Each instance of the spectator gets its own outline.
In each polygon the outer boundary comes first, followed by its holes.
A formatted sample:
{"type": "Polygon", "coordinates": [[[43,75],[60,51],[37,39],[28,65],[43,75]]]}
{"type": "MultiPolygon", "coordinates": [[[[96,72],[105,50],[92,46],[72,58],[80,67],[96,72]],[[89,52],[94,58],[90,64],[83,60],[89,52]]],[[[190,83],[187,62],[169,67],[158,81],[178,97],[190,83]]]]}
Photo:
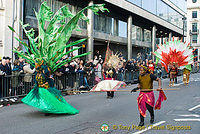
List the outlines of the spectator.
{"type": "Polygon", "coordinates": [[[85,73],[86,72],[85,76],[86,80],[85,78],[86,86],[93,86],[94,82],[93,84],[95,74],[94,73],[94,63],[93,65],[92,61],[93,60],[89,61],[85,64],[84,69],[85,73]]]}
{"type": "MultiPolygon", "coordinates": [[[[63,76],[64,72],[64,66],[63,66],[59,68],[55,71],[54,75],[55,73],[55,84],[57,89],[62,90],[64,89],[63,82],[64,84],[64,78],[63,80],[64,76],[63,78],[64,74],[63,76]]],[[[62,62],[60,61],[60,60],[56,62],[58,63],[62,62]]]]}
{"type": "Polygon", "coordinates": [[[2,94],[3,92],[2,97],[7,97],[9,92],[8,84],[9,84],[6,76],[9,74],[8,67],[6,63],[5,57],[4,57],[0,65],[0,69],[2,74],[3,74],[2,77],[2,94]]]}
{"type": "Polygon", "coordinates": [[[69,70],[70,72],[70,68],[68,63],[67,62],[64,66],[64,89],[65,89],[69,88],[69,84],[70,74],[69,70]]]}
{"type": "Polygon", "coordinates": [[[11,75],[12,73],[12,69],[10,60],[12,59],[9,57],[5,57],[5,59],[7,66],[7,72],[8,70],[7,75],[11,75]]]}
{"type": "Polygon", "coordinates": [[[19,59],[20,65],[20,67],[23,71],[24,63],[24,59],[20,57],[19,59]]]}
{"type": "Polygon", "coordinates": [[[94,57],[94,62],[93,63],[95,67],[97,65],[99,61],[96,55],[94,57]]]}
{"type": "Polygon", "coordinates": [[[157,77],[161,78],[162,76],[162,67],[160,63],[158,63],[156,69],[157,77]]]}
{"type": "Polygon", "coordinates": [[[134,70],[133,65],[133,61],[131,60],[129,60],[125,67],[126,71],[126,77],[128,81],[128,82],[132,83],[131,82],[133,78],[133,72],[134,70]]]}
{"type": "Polygon", "coordinates": [[[11,96],[20,95],[21,95],[18,86],[19,88],[19,76],[21,72],[22,74],[23,70],[21,70],[19,64],[19,60],[15,60],[13,64],[14,65],[12,70],[11,85],[12,87],[11,96]]]}
{"type": "Polygon", "coordinates": [[[139,70],[139,66],[138,68],[137,63],[135,59],[133,61],[133,66],[134,72],[133,70],[134,81],[136,79],[137,80],[139,76],[139,72],[138,74],[139,70]]]}
{"type": "Polygon", "coordinates": [[[102,63],[101,65],[102,61],[103,60],[99,60],[95,68],[95,84],[96,84],[101,81],[102,75],[102,71],[101,73],[102,67],[102,63]]]}
{"type": "MultiPolygon", "coordinates": [[[[24,59],[20,57],[19,60],[20,63],[19,64],[21,70],[23,70],[24,65],[25,63],[24,62],[25,60],[24,59]]],[[[21,90],[22,90],[23,84],[23,75],[25,74],[21,73],[23,74],[19,76],[19,81],[21,90]]]]}
{"type": "Polygon", "coordinates": [[[75,69],[76,69],[75,62],[71,62],[69,66],[69,75],[71,76],[69,80],[69,87],[74,88],[74,84],[76,76],[75,69]]]}
{"type": "Polygon", "coordinates": [[[10,63],[11,58],[9,57],[5,57],[6,64],[7,68],[7,73],[8,77],[7,75],[7,81],[8,85],[6,87],[8,88],[5,90],[9,92],[7,93],[11,92],[11,78],[12,72],[11,61],[10,63]]]}
{"type": "MultiPolygon", "coordinates": [[[[1,97],[2,99],[2,97],[3,84],[2,81],[3,83],[3,78],[4,74],[3,69],[2,71],[0,67],[0,99],[1,97]]],[[[2,65],[2,59],[0,57],[0,66],[2,65]]]]}
{"type": "Polygon", "coordinates": [[[31,84],[34,71],[35,73],[35,68],[33,69],[31,69],[31,65],[30,64],[26,62],[23,68],[24,74],[25,74],[24,77],[24,82],[25,90],[25,94],[29,94],[28,93],[32,87],[31,88],[31,84]]]}
{"type": "Polygon", "coordinates": [[[79,84],[80,88],[83,88],[84,86],[84,61],[82,60],[80,60],[79,66],[77,70],[77,71],[79,78],[79,84]]]}

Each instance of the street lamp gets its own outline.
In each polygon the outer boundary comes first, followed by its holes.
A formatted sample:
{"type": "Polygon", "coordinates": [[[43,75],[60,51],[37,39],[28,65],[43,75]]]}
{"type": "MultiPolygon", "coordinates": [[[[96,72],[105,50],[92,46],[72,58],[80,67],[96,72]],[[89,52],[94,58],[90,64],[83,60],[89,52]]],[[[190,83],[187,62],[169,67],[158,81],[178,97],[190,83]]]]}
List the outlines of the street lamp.
{"type": "Polygon", "coordinates": [[[184,36],[185,24],[186,17],[184,15],[182,19],[183,21],[183,43],[184,41],[184,36]]]}

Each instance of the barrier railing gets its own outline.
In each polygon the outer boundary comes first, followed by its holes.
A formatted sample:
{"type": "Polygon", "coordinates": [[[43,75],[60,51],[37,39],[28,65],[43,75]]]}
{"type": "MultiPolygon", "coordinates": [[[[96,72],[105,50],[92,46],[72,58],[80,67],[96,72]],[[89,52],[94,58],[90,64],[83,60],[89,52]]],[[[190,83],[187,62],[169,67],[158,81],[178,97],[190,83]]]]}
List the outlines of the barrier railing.
{"type": "MultiPolygon", "coordinates": [[[[0,98],[16,97],[25,96],[34,86],[34,75],[21,74],[19,75],[8,75],[4,76],[0,75],[0,98]]],[[[54,86],[59,90],[63,91],[76,89],[77,90],[82,89],[80,88],[87,90],[91,89],[99,80],[103,80],[103,77],[98,79],[96,77],[98,72],[97,71],[91,74],[87,74],[87,73],[83,71],[78,71],[80,72],[72,73],[68,73],[57,76],[55,74],[54,79],[55,84],[54,86]]],[[[130,84],[137,83],[139,74],[139,71],[127,71],[127,70],[123,72],[117,72],[116,80],[124,81],[128,84],[130,84]]],[[[168,73],[163,69],[155,69],[154,74],[161,78],[166,78],[168,77],[168,73]]],[[[199,72],[199,68],[197,66],[193,66],[191,73],[195,73],[199,72]]],[[[178,75],[182,75],[182,70],[179,70],[179,71],[178,75]]],[[[102,75],[101,71],[100,74],[102,75]]]]}

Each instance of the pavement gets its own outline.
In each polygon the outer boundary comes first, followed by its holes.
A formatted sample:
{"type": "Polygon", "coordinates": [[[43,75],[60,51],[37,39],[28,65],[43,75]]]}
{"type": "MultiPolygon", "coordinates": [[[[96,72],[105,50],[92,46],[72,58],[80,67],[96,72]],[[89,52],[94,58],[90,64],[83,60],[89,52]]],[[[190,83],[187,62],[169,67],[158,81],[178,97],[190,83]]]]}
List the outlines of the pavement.
{"type": "MultiPolygon", "coordinates": [[[[191,81],[189,86],[184,86],[182,82],[182,77],[178,77],[178,82],[173,89],[175,88],[178,90],[165,90],[167,100],[162,103],[162,108],[155,111],[155,122],[152,124],[149,123],[150,119],[148,111],[145,120],[145,127],[136,127],[139,123],[139,114],[136,100],[139,92],[134,93],[126,92],[116,92],[114,99],[106,99],[106,93],[88,93],[66,96],[65,98],[69,104],[80,110],[80,113],[76,115],[51,115],[47,116],[33,108],[24,104],[12,105],[0,108],[0,134],[137,134],[141,133],[150,134],[199,134],[200,118],[200,74],[191,74],[191,81]]],[[[163,88],[168,88],[168,79],[162,80],[163,88]]],[[[126,90],[136,87],[136,85],[131,85],[126,88],[126,90]]],[[[158,99],[158,92],[155,90],[155,98],[158,99]]],[[[154,88],[157,88],[157,82],[154,82],[154,88]]]]}

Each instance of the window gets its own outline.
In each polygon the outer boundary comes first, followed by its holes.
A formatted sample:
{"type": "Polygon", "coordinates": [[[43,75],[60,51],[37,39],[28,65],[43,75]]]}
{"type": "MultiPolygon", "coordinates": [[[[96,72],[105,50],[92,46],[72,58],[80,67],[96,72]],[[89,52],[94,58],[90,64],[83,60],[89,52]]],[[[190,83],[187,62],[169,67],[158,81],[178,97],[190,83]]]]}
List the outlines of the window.
{"type": "Polygon", "coordinates": [[[196,0],[192,0],[193,3],[196,3],[198,1],[196,0]]]}
{"type": "Polygon", "coordinates": [[[192,23],[192,32],[197,32],[197,23],[192,23]]]}
{"type": "Polygon", "coordinates": [[[197,18],[197,11],[192,11],[192,18],[197,18]]]}
{"type": "Polygon", "coordinates": [[[193,34],[192,37],[192,43],[197,43],[197,34],[193,34]]]}

